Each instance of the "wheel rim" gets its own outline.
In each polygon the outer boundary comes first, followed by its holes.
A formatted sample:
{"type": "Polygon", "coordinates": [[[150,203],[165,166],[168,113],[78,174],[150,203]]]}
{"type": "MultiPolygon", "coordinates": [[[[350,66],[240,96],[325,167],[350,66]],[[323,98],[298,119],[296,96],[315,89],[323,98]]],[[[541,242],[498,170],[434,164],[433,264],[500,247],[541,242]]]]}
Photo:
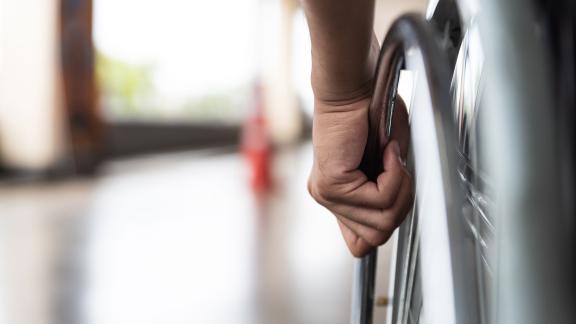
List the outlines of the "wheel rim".
{"type": "MultiPolygon", "coordinates": [[[[393,25],[383,44],[376,77],[375,91],[370,114],[370,134],[366,152],[381,152],[387,140],[385,134],[388,117],[384,111],[389,100],[395,96],[394,72],[402,66],[414,72],[415,78],[413,103],[410,114],[412,145],[416,183],[416,208],[414,216],[405,221],[400,230],[405,236],[398,241],[399,257],[397,262],[394,294],[393,323],[403,323],[409,320],[414,301],[419,297],[413,294],[421,278],[423,306],[422,320],[427,323],[473,323],[477,317],[476,294],[470,291],[476,286],[468,283],[470,279],[462,265],[472,264],[467,255],[473,245],[463,245],[463,221],[461,216],[462,198],[457,175],[456,134],[450,97],[449,70],[427,22],[419,16],[411,14],[402,17],[393,25]],[[423,271],[418,272],[415,268],[416,262],[423,271]]],[[[374,158],[376,166],[381,165],[381,160],[374,158]]]]}

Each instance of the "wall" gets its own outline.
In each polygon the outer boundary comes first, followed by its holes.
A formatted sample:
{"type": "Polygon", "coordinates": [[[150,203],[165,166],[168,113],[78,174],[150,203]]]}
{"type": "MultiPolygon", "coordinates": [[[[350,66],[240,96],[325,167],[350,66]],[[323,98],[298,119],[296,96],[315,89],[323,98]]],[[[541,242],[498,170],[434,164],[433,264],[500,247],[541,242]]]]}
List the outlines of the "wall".
{"type": "Polygon", "coordinates": [[[20,169],[40,170],[50,166],[59,158],[63,150],[61,84],[59,77],[58,28],[57,22],[59,6],[57,0],[0,0],[0,163],[20,169]]]}

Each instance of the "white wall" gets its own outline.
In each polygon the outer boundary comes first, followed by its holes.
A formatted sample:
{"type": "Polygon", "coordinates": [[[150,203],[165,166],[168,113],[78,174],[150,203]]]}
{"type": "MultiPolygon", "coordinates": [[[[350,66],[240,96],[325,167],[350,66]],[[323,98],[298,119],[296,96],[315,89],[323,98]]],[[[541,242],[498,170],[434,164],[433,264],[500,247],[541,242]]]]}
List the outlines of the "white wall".
{"type": "Polygon", "coordinates": [[[380,42],[382,42],[384,35],[393,21],[400,15],[409,12],[419,12],[424,14],[428,0],[376,0],[375,25],[374,29],[377,37],[380,42]]]}
{"type": "Polygon", "coordinates": [[[62,152],[63,144],[63,123],[61,87],[59,76],[58,4],[58,0],[0,0],[0,160],[7,165],[23,169],[37,170],[50,166],[62,152]]]}

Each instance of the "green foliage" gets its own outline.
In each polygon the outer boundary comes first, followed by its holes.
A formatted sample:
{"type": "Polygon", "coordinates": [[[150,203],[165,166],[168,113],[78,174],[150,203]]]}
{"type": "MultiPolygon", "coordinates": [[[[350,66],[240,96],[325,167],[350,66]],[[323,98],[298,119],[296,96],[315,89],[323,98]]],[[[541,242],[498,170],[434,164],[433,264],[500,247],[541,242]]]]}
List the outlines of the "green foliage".
{"type": "Polygon", "coordinates": [[[98,80],[103,92],[105,102],[112,107],[106,107],[118,113],[135,114],[141,109],[140,105],[154,94],[154,89],[152,81],[152,67],[149,65],[132,65],[122,61],[109,57],[98,51],[97,56],[96,71],[98,80]]]}
{"type": "Polygon", "coordinates": [[[175,107],[166,107],[167,103],[162,102],[153,82],[154,74],[153,65],[135,65],[107,56],[101,52],[97,52],[96,72],[102,95],[103,104],[106,112],[113,118],[143,119],[186,120],[205,122],[239,122],[244,114],[249,100],[250,88],[246,86],[215,93],[210,93],[200,97],[192,97],[182,102],[176,103],[169,103],[175,107]]]}

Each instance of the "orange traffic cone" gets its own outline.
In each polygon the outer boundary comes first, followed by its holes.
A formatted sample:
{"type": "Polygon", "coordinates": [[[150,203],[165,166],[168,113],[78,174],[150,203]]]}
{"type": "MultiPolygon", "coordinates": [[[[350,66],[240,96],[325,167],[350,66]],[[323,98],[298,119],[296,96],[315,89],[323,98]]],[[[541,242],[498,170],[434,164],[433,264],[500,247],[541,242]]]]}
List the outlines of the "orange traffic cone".
{"type": "Polygon", "coordinates": [[[270,167],[270,142],[264,115],[264,103],[261,83],[255,82],[253,98],[254,106],[253,110],[249,115],[244,125],[242,140],[242,152],[247,160],[250,173],[250,183],[253,190],[257,193],[262,193],[267,191],[271,188],[270,167]]]}

